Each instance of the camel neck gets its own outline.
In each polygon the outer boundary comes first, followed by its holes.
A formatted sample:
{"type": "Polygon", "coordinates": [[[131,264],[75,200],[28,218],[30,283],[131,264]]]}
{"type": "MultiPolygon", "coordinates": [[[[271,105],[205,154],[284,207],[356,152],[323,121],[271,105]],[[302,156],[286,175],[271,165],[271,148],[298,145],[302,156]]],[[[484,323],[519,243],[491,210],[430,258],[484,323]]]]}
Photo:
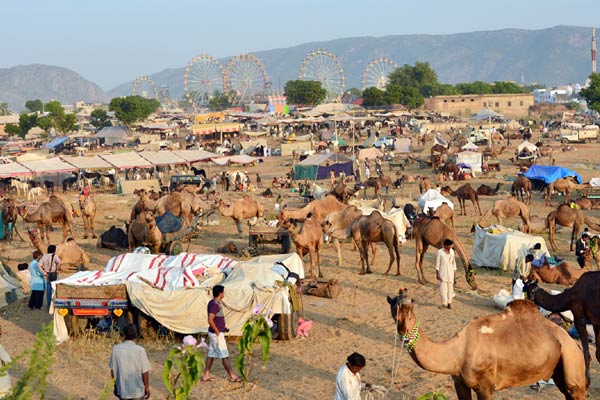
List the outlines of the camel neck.
{"type": "Polygon", "coordinates": [[[418,322],[416,322],[412,329],[408,333],[403,335],[399,333],[400,337],[404,339],[408,338],[409,340],[405,345],[410,355],[419,366],[424,369],[433,372],[451,375],[457,375],[460,355],[459,341],[457,336],[443,342],[435,342],[429,339],[423,332],[418,322]]]}

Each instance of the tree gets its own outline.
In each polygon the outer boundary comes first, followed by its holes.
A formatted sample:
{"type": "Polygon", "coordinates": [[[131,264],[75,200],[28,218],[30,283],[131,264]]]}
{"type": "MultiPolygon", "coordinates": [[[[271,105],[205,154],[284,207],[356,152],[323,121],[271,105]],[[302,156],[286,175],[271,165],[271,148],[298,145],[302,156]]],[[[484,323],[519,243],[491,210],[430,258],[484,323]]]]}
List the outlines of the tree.
{"type": "Polygon", "coordinates": [[[462,93],[454,86],[450,84],[440,84],[436,90],[434,95],[458,95],[462,93]]]}
{"type": "Polygon", "coordinates": [[[492,86],[492,92],[495,94],[509,94],[528,93],[528,90],[520,86],[513,82],[504,81],[495,82],[492,86]]]}
{"type": "Polygon", "coordinates": [[[55,120],[59,120],[63,118],[64,118],[65,114],[64,110],[60,102],[53,100],[45,104],[45,111],[49,113],[50,117],[54,118],[55,120]]]}
{"type": "Polygon", "coordinates": [[[460,94],[466,94],[464,95],[473,94],[481,95],[486,94],[491,94],[493,93],[492,89],[492,85],[486,82],[478,81],[468,83],[460,83],[456,84],[456,87],[460,93],[460,94]]]}
{"type": "Polygon", "coordinates": [[[115,112],[116,117],[122,122],[127,125],[137,121],[143,120],[145,119],[159,108],[160,104],[157,99],[146,99],[139,96],[126,96],[128,97],[113,98],[110,103],[109,110],[115,112]]]}
{"type": "Polygon", "coordinates": [[[8,104],[9,103],[3,102],[1,103],[0,104],[0,116],[5,116],[10,115],[10,110],[8,104]]]}
{"type": "Polygon", "coordinates": [[[385,92],[376,87],[368,87],[363,92],[363,106],[368,107],[376,107],[385,105],[390,104],[386,101],[385,92]]]}
{"type": "Polygon", "coordinates": [[[419,107],[424,104],[424,97],[417,88],[413,87],[404,87],[400,85],[396,84],[388,84],[386,89],[385,96],[386,102],[389,104],[401,104],[405,106],[410,109],[414,109],[419,107]]]}
{"type": "Polygon", "coordinates": [[[28,133],[30,129],[37,125],[37,116],[34,114],[30,115],[26,113],[21,113],[19,117],[19,127],[22,133],[20,133],[24,136],[28,133]]]}
{"type": "Polygon", "coordinates": [[[594,73],[589,76],[590,83],[588,87],[580,91],[580,95],[587,101],[588,107],[600,113],[600,74],[594,73]]]}
{"type": "Polygon", "coordinates": [[[40,99],[36,99],[34,100],[27,100],[25,104],[25,107],[31,112],[42,112],[44,107],[43,103],[40,99]]]}
{"type": "Polygon", "coordinates": [[[111,126],[111,122],[109,117],[106,111],[101,109],[96,109],[91,112],[90,118],[90,122],[93,126],[99,130],[105,127],[111,126]]]}
{"type": "Polygon", "coordinates": [[[398,68],[389,75],[389,81],[388,85],[398,85],[402,87],[409,87],[416,88],[421,93],[423,97],[429,97],[435,94],[440,84],[436,73],[427,62],[416,62],[414,66],[406,64],[402,67],[398,68]]]}
{"type": "Polygon", "coordinates": [[[23,137],[24,135],[20,127],[16,124],[9,123],[5,125],[4,130],[8,135],[13,136],[15,135],[23,137]]]}
{"type": "Polygon", "coordinates": [[[59,132],[64,133],[68,133],[67,132],[76,130],[77,126],[77,119],[75,114],[73,113],[69,113],[71,114],[66,114],[63,118],[58,120],[57,127],[59,131],[59,132]]]}
{"type": "Polygon", "coordinates": [[[213,111],[221,111],[226,109],[231,106],[230,98],[225,94],[219,91],[215,91],[212,97],[209,101],[209,109],[213,111]]]}
{"type": "Polygon", "coordinates": [[[322,86],[320,82],[315,81],[294,80],[286,82],[284,89],[284,94],[287,98],[289,104],[298,104],[312,106],[319,104],[327,97],[327,91],[322,86]]]}

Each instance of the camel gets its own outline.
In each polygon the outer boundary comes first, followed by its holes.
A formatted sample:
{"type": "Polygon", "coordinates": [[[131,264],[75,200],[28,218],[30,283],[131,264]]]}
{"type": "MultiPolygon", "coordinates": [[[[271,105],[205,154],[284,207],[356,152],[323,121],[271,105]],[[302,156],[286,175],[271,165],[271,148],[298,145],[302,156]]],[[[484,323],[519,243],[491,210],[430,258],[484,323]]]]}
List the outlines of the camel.
{"type": "Polygon", "coordinates": [[[431,159],[432,167],[434,170],[439,169],[442,165],[442,155],[444,154],[448,155],[448,151],[447,148],[438,143],[433,146],[432,147],[430,151],[431,155],[431,159]]]}
{"type": "Polygon", "coordinates": [[[357,190],[350,188],[347,184],[343,183],[337,183],[333,188],[330,193],[332,195],[336,197],[339,201],[343,203],[347,203],[348,199],[357,192],[355,191],[357,190]]]}
{"type": "Polygon", "coordinates": [[[374,188],[375,197],[378,198],[379,196],[379,192],[381,188],[385,188],[387,193],[390,187],[393,183],[392,178],[385,175],[381,175],[376,177],[371,177],[364,182],[363,183],[364,187],[364,191],[363,198],[366,198],[366,193],[367,189],[371,187],[374,188]]]}
{"type": "Polygon", "coordinates": [[[147,210],[154,210],[156,205],[156,201],[151,200],[148,194],[145,189],[137,189],[132,192],[140,198],[136,203],[132,209],[130,217],[130,222],[136,220],[138,215],[143,212],[147,210]]]}
{"type": "Polygon", "coordinates": [[[552,377],[556,385],[566,399],[584,400],[589,380],[586,380],[584,359],[577,344],[564,329],[544,318],[533,303],[527,300],[514,300],[502,312],[474,319],[452,338],[441,342],[434,342],[426,336],[415,315],[412,302],[403,290],[396,298],[387,298],[399,338],[415,363],[425,370],[452,376],[458,400],[471,400],[473,390],[479,400],[491,400],[495,391],[532,384],[552,377]]]}
{"type": "Polygon", "coordinates": [[[61,270],[71,272],[75,272],[79,271],[80,267],[84,266],[90,262],[90,258],[88,254],[76,244],[75,240],[68,238],[66,242],[57,245],[56,254],[61,259],[61,270]]]}
{"type": "Polygon", "coordinates": [[[496,187],[494,188],[484,184],[482,184],[477,188],[476,193],[481,196],[493,196],[497,194],[499,194],[498,193],[502,187],[502,183],[497,183],[496,187]]]}
{"type": "Polygon", "coordinates": [[[564,261],[558,265],[551,267],[544,265],[538,268],[538,267],[531,268],[531,271],[527,280],[535,280],[547,283],[568,286],[572,285],[587,271],[584,269],[571,267],[568,263],[564,261]]]}
{"type": "Polygon", "coordinates": [[[600,209],[600,199],[591,199],[587,197],[584,196],[575,201],[575,203],[580,209],[585,210],[596,210],[600,209]]]}
{"type": "Polygon", "coordinates": [[[4,238],[9,241],[11,241],[13,232],[16,228],[16,223],[18,218],[18,214],[17,207],[13,198],[5,198],[2,202],[1,210],[2,214],[2,222],[4,230],[4,238]]]}
{"type": "Polygon", "coordinates": [[[263,216],[263,206],[258,202],[246,194],[242,198],[233,203],[226,203],[221,200],[217,203],[217,209],[223,216],[230,217],[234,220],[239,235],[242,235],[242,226],[241,224],[243,220],[257,217],[259,218],[263,216]]]}
{"type": "Polygon", "coordinates": [[[360,200],[355,198],[351,198],[353,199],[348,200],[348,205],[353,205],[359,208],[366,207],[368,207],[380,210],[380,211],[384,211],[384,205],[382,201],[378,198],[370,200],[360,200]]]}
{"type": "Polygon", "coordinates": [[[572,230],[570,246],[570,251],[573,251],[573,243],[578,236],[584,225],[586,225],[591,229],[598,231],[600,231],[600,224],[593,218],[584,214],[581,210],[572,208],[567,204],[561,204],[557,209],[549,213],[547,217],[547,223],[549,231],[549,240],[553,251],[557,251],[557,246],[555,242],[555,230],[557,224],[566,227],[572,227],[572,230]]]}
{"type": "Polygon", "coordinates": [[[487,148],[482,151],[484,157],[487,159],[493,158],[494,159],[496,158],[503,153],[507,146],[503,146],[499,149],[495,148],[487,148]]]}
{"type": "Polygon", "coordinates": [[[39,231],[40,231],[42,240],[45,238],[46,243],[50,243],[49,234],[52,227],[52,223],[57,222],[61,224],[63,232],[63,239],[67,239],[68,233],[73,237],[72,219],[72,215],[65,206],[55,201],[49,201],[42,203],[36,210],[29,212],[28,206],[22,205],[18,207],[18,212],[26,223],[37,223],[39,231]]]}
{"type": "Polygon", "coordinates": [[[483,226],[483,222],[491,215],[494,215],[500,225],[503,225],[503,219],[508,218],[514,218],[518,216],[522,219],[523,225],[523,233],[529,233],[530,225],[530,215],[529,208],[523,202],[518,201],[515,197],[511,196],[506,199],[498,200],[494,204],[493,209],[491,209],[480,219],[479,224],[483,226]]]}
{"type": "Polygon", "coordinates": [[[565,195],[565,203],[569,205],[571,193],[577,186],[577,184],[572,176],[567,178],[561,178],[557,179],[548,185],[546,189],[546,197],[545,195],[546,206],[550,206],[550,200],[551,196],[554,191],[566,194],[565,195]]]}
{"type": "Polygon", "coordinates": [[[537,282],[533,281],[526,284],[524,289],[530,299],[532,299],[536,304],[549,311],[558,313],[570,310],[573,314],[573,321],[579,335],[581,341],[585,363],[585,368],[587,381],[589,382],[590,368],[590,356],[588,338],[588,334],[586,328],[587,321],[593,325],[596,341],[596,359],[600,362],[600,291],[597,290],[600,285],[600,271],[585,272],[571,288],[566,288],[562,294],[553,295],[538,287],[537,282]]]}
{"type": "Polygon", "coordinates": [[[444,176],[446,180],[452,179],[454,180],[458,180],[459,173],[459,169],[457,165],[452,161],[448,160],[441,166],[440,170],[444,176]]]}
{"type": "MultiPolygon", "coordinates": [[[[548,223],[547,218],[535,215],[531,215],[529,223],[529,233],[545,233],[548,228],[548,223]]],[[[524,232],[525,227],[523,221],[521,221],[518,226],[518,231],[524,232]]]]}
{"type": "Polygon", "coordinates": [[[327,195],[324,199],[314,200],[304,207],[300,209],[291,209],[285,208],[280,211],[279,219],[282,220],[291,219],[302,220],[306,219],[308,214],[311,214],[314,220],[319,223],[330,213],[343,210],[346,206],[346,205],[337,200],[336,197],[332,195],[327,195]]]}
{"type": "Polygon", "coordinates": [[[80,195],[79,200],[79,205],[84,225],[84,239],[88,239],[88,228],[91,232],[92,238],[98,238],[94,231],[94,221],[96,213],[96,204],[94,200],[91,196],[80,195]]]}
{"type": "Polygon", "coordinates": [[[195,192],[196,187],[183,187],[181,191],[175,191],[168,195],[160,198],[155,202],[154,212],[158,215],[163,215],[167,210],[177,217],[181,217],[188,227],[192,225],[192,216],[197,214],[201,209],[201,202],[195,192]]]}
{"type": "Polygon", "coordinates": [[[477,289],[477,285],[474,272],[469,263],[469,259],[465,248],[454,230],[445,224],[437,217],[423,218],[417,221],[413,225],[413,235],[415,239],[415,249],[417,276],[419,283],[423,284],[428,283],[424,275],[422,265],[424,256],[427,250],[430,245],[438,249],[442,248],[445,239],[451,239],[454,243],[456,253],[461,260],[465,271],[466,280],[472,289],[477,289]]]}
{"type": "Polygon", "coordinates": [[[422,194],[427,191],[427,190],[432,189],[435,187],[428,177],[420,177],[419,184],[419,188],[420,194],[422,194]]]}
{"type": "Polygon", "coordinates": [[[473,189],[469,183],[466,183],[458,188],[455,192],[449,187],[443,188],[442,193],[445,191],[449,191],[449,194],[457,197],[461,208],[461,215],[466,215],[466,207],[465,203],[467,199],[471,201],[474,207],[476,206],[479,212],[480,217],[482,215],[479,203],[477,192],[473,189]]]}
{"type": "Polygon", "coordinates": [[[384,274],[388,275],[395,258],[397,266],[397,270],[396,275],[400,275],[400,247],[396,225],[388,219],[384,218],[379,211],[375,211],[368,215],[364,215],[354,220],[351,225],[350,229],[352,237],[356,245],[359,249],[361,260],[361,275],[372,273],[368,258],[368,249],[369,243],[378,242],[384,242],[388,249],[390,258],[388,267],[384,274]]]}
{"type": "Polygon", "coordinates": [[[532,187],[531,182],[528,178],[523,175],[518,175],[515,179],[512,185],[511,190],[511,194],[522,201],[523,203],[527,204],[531,204],[531,193],[532,187]]]}
{"type": "Polygon", "coordinates": [[[321,254],[321,249],[323,245],[323,234],[322,229],[317,221],[313,220],[310,214],[303,223],[301,231],[299,230],[297,221],[293,219],[285,221],[283,225],[285,227],[290,231],[291,238],[295,245],[297,254],[299,255],[301,259],[308,253],[310,258],[310,262],[309,275],[311,279],[315,277],[314,274],[315,268],[314,260],[316,254],[316,260],[318,277],[322,277],[320,260],[321,254]]]}
{"type": "Polygon", "coordinates": [[[455,231],[455,218],[453,210],[448,204],[444,202],[438,207],[434,212],[432,208],[428,208],[428,217],[436,217],[440,219],[444,224],[450,226],[450,222],[452,225],[452,227],[455,231]]]}
{"type": "Polygon", "coordinates": [[[162,240],[162,234],[158,228],[152,211],[147,210],[138,215],[137,219],[129,225],[128,234],[129,251],[131,252],[140,245],[147,245],[151,250],[152,254],[159,254],[162,240]]]}

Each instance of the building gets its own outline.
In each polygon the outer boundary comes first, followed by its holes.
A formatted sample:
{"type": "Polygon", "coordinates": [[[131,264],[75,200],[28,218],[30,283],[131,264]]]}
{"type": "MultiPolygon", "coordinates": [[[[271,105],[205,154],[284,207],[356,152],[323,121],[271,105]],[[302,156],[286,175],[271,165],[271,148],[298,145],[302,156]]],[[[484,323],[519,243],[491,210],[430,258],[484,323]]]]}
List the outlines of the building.
{"type": "Polygon", "coordinates": [[[487,108],[499,113],[508,118],[516,118],[528,116],[529,108],[534,105],[534,96],[531,94],[492,94],[490,95],[461,95],[439,96],[431,97],[425,99],[425,109],[441,113],[447,113],[454,116],[459,116],[468,117],[481,110],[487,108]]]}

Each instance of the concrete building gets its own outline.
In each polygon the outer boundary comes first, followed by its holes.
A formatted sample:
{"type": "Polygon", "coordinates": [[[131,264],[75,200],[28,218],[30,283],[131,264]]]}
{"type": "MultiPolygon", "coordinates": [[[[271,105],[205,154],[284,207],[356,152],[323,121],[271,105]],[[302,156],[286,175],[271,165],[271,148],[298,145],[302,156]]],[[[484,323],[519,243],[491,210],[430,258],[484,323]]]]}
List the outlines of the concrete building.
{"type": "Polygon", "coordinates": [[[534,106],[534,96],[531,94],[493,94],[491,95],[460,95],[438,96],[426,98],[424,106],[427,110],[443,113],[447,113],[454,116],[468,117],[481,110],[487,108],[499,113],[508,118],[516,118],[528,116],[529,107],[534,106]]]}

